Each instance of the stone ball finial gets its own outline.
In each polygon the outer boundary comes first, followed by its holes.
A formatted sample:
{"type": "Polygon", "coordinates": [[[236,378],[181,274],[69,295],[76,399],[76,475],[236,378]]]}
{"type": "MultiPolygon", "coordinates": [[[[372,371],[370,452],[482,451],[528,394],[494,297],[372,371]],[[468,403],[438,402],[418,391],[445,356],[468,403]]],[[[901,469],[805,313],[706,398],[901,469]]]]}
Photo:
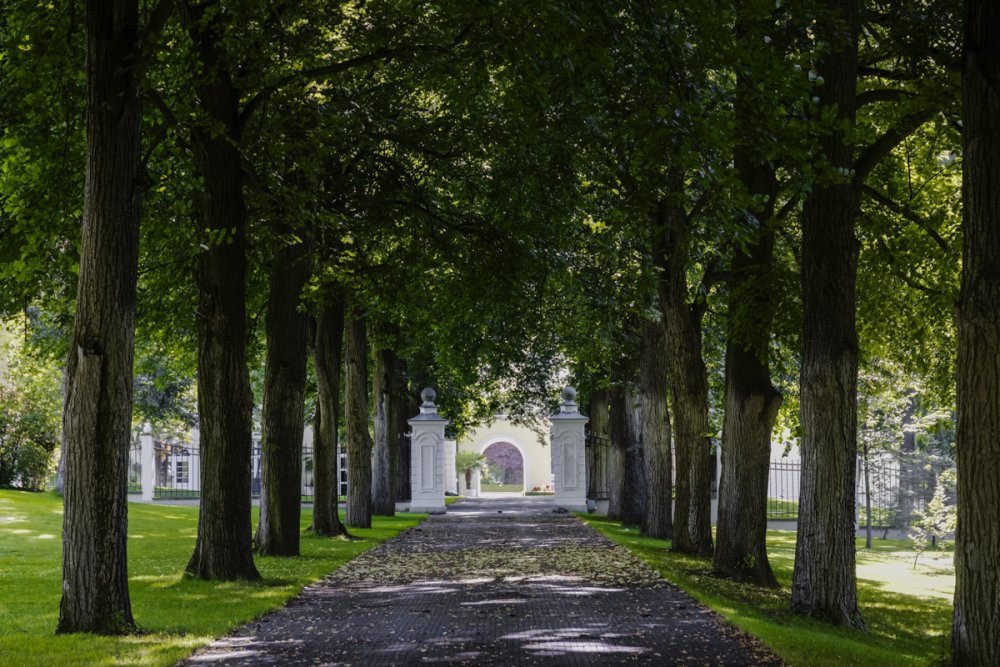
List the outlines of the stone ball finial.
{"type": "Polygon", "coordinates": [[[577,397],[577,392],[574,388],[570,386],[566,386],[562,391],[562,397],[564,402],[575,402],[577,397]]]}
{"type": "Polygon", "coordinates": [[[424,403],[428,403],[433,404],[436,398],[436,392],[432,387],[428,387],[423,389],[421,393],[421,398],[424,403]]]}

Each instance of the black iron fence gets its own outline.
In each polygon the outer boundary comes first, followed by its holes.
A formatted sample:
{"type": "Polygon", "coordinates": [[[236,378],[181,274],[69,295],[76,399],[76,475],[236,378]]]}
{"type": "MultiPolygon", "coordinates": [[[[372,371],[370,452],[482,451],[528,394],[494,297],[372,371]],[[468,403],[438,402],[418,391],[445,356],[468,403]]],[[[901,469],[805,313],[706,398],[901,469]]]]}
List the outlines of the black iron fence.
{"type": "Polygon", "coordinates": [[[771,520],[794,520],[798,518],[799,504],[799,493],[801,474],[801,462],[797,460],[780,459],[770,461],[768,484],[767,518],[771,520]]]}

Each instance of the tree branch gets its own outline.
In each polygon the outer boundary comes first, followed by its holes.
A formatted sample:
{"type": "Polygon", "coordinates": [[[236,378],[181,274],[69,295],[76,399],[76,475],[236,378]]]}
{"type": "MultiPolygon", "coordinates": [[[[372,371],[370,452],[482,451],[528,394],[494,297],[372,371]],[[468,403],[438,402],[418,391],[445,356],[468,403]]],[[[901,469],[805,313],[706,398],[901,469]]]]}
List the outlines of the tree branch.
{"type": "Polygon", "coordinates": [[[895,126],[887,131],[866,149],[862,153],[855,162],[853,183],[854,187],[860,187],[877,164],[907,137],[915,131],[936,113],[938,109],[930,108],[924,108],[916,111],[905,117],[895,126]]]}
{"type": "Polygon", "coordinates": [[[858,94],[856,100],[858,109],[868,104],[880,102],[897,102],[903,99],[912,98],[913,94],[907,91],[896,89],[875,89],[864,91],[858,94]]]}
{"type": "Polygon", "coordinates": [[[935,242],[940,247],[945,251],[950,253],[951,249],[948,243],[937,231],[932,228],[928,222],[911,209],[900,204],[883,195],[869,186],[866,185],[862,187],[862,192],[874,201],[899,216],[910,222],[928,234],[935,242]]]}
{"type": "Polygon", "coordinates": [[[394,49],[379,49],[370,53],[327,65],[306,70],[287,75],[266,86],[248,101],[240,115],[238,122],[240,129],[244,128],[251,117],[271,96],[285,86],[297,81],[317,80],[321,78],[398,56],[405,51],[394,49]]]}
{"type": "Polygon", "coordinates": [[[901,270],[893,252],[888,246],[883,239],[879,238],[876,242],[886,255],[888,262],[893,274],[906,285],[912,289],[934,296],[943,296],[944,292],[936,290],[910,278],[901,270]]]}

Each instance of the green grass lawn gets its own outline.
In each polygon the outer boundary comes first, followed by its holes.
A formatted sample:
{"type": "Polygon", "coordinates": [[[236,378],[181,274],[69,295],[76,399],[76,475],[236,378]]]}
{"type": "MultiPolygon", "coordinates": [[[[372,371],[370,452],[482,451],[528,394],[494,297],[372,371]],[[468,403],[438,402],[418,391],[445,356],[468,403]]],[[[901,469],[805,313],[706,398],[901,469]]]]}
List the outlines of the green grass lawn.
{"type": "MultiPolygon", "coordinates": [[[[420,522],[426,514],[400,514],[392,518],[374,517],[372,529],[351,529],[357,540],[318,538],[304,533],[300,558],[256,558],[264,582],[255,584],[204,582],[183,577],[182,573],[193,548],[196,531],[197,507],[129,504],[129,578],[134,617],[146,634],[126,637],[99,637],[87,635],[55,635],[61,584],[61,540],[62,500],[54,495],[0,490],[0,665],[170,665],[216,637],[279,606],[299,592],[303,586],[318,579],[365,550],[420,522]]],[[[303,509],[303,529],[311,522],[311,510],[303,509]]]]}
{"type": "Polygon", "coordinates": [[[494,484],[482,483],[480,487],[480,492],[522,492],[524,488],[523,484],[494,484]]]}
{"type": "Polygon", "coordinates": [[[600,515],[577,515],[601,533],[632,550],[672,582],[740,628],[758,637],[792,665],[807,667],[841,667],[871,665],[880,667],[946,664],[951,618],[954,572],[950,553],[924,553],[917,569],[913,569],[914,554],[908,541],[879,540],[871,551],[859,539],[857,574],[860,606],[870,631],[865,634],[793,615],[789,610],[790,587],[794,556],[795,532],[768,531],[769,558],[782,587],[774,592],[713,577],[709,560],[668,553],[669,542],[640,536],[638,528],[624,528],[600,515]]]}

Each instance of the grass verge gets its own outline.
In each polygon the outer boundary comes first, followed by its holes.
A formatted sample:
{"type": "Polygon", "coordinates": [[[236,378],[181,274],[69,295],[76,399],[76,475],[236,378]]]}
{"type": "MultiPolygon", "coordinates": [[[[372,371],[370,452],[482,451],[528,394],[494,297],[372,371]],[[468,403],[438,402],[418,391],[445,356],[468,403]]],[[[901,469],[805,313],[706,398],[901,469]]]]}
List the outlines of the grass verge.
{"type": "MultiPolygon", "coordinates": [[[[61,543],[62,499],[54,495],[0,490],[0,665],[170,665],[216,637],[279,606],[299,592],[304,585],[315,581],[365,550],[419,523],[426,514],[399,514],[392,518],[374,516],[372,529],[351,529],[356,540],[322,538],[303,533],[300,558],[257,557],[256,562],[265,581],[256,584],[205,582],[184,577],[182,572],[192,551],[197,527],[197,507],[129,504],[129,580],[134,617],[147,633],[129,637],[102,637],[87,635],[55,635],[61,585],[61,543]]],[[[311,509],[303,508],[302,529],[311,523],[311,509]]]]}
{"type": "Polygon", "coordinates": [[[496,484],[482,483],[480,489],[481,492],[505,492],[509,493],[514,492],[521,492],[525,489],[523,484],[496,484]]]}
{"type": "Polygon", "coordinates": [[[769,559],[782,587],[778,590],[768,590],[721,579],[712,574],[710,560],[668,552],[670,542],[640,536],[638,528],[625,528],[603,516],[579,514],[580,518],[610,539],[632,550],[670,581],[744,631],[758,637],[791,665],[804,667],[903,666],[946,665],[951,618],[951,594],[954,578],[950,555],[922,556],[918,569],[913,568],[913,549],[905,541],[881,540],[869,551],[859,539],[858,560],[858,583],[859,603],[870,632],[862,633],[791,614],[789,610],[791,575],[794,560],[795,532],[768,531],[769,559]]]}

